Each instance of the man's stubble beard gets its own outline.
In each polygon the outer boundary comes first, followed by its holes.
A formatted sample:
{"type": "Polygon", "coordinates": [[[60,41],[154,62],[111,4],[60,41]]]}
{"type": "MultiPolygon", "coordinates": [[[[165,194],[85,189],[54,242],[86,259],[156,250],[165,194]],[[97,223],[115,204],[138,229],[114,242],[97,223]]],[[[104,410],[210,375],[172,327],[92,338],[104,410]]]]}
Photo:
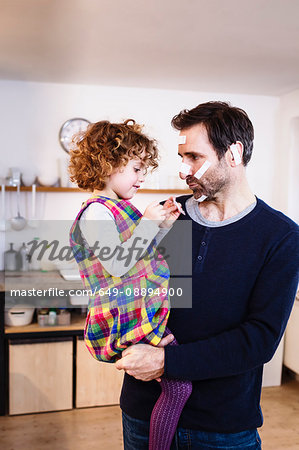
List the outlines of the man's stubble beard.
{"type": "Polygon", "coordinates": [[[216,199],[217,195],[228,187],[230,183],[230,179],[227,170],[226,171],[227,166],[224,158],[222,158],[216,168],[213,169],[213,171],[208,171],[202,178],[202,179],[197,181],[194,177],[192,180],[192,183],[197,183],[198,187],[195,187],[192,189],[194,198],[197,199],[204,195],[207,197],[206,200],[212,200],[216,199]]]}

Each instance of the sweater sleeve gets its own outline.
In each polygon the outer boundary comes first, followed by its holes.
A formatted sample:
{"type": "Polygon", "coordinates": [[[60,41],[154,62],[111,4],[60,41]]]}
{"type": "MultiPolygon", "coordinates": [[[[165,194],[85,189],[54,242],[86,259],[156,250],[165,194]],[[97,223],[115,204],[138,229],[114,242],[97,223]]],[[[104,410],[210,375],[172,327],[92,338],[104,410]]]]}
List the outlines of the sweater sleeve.
{"type": "Polygon", "coordinates": [[[166,346],[165,351],[165,377],[192,380],[201,380],[238,375],[262,365],[272,358],[284,332],[292,308],[298,285],[299,245],[299,234],[295,231],[291,231],[273,248],[257,278],[254,288],[251,294],[247,318],[237,327],[218,334],[209,338],[176,346],[166,346]]]}

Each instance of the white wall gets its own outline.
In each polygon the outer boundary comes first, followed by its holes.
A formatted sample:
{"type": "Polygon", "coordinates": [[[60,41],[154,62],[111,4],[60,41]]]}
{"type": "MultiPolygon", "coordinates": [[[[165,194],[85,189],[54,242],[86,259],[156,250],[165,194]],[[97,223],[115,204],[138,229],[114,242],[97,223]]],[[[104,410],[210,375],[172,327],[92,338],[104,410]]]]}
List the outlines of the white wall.
{"type": "MultiPolygon", "coordinates": [[[[94,86],[8,81],[1,80],[0,84],[1,142],[0,150],[1,154],[0,178],[7,176],[9,167],[18,166],[24,174],[34,171],[38,175],[52,175],[53,179],[58,178],[58,158],[67,158],[58,141],[58,132],[63,122],[72,117],[83,117],[93,122],[104,119],[118,121],[128,118],[133,118],[138,122],[146,124],[146,131],[158,141],[162,156],[158,177],[153,187],[167,188],[170,176],[176,176],[180,158],[177,155],[177,134],[170,126],[171,118],[183,108],[191,108],[202,102],[210,100],[225,100],[246,110],[255,127],[255,144],[253,157],[248,169],[248,177],[254,192],[272,205],[277,206],[274,190],[275,183],[274,179],[275,163],[273,156],[278,134],[277,124],[279,107],[279,98],[275,97],[183,91],[99,86],[94,86]]],[[[39,193],[37,209],[39,219],[72,219],[87,195],[79,193],[39,193]]],[[[9,193],[7,197],[6,219],[16,215],[16,193],[9,193]]],[[[26,217],[30,216],[30,193],[22,193],[21,212],[26,217]]],[[[135,200],[138,207],[152,200],[151,196],[140,197],[135,200]]],[[[4,261],[1,256],[0,270],[4,261]]]]}
{"type": "Polygon", "coordinates": [[[254,124],[256,134],[254,156],[248,172],[254,191],[268,201],[272,201],[273,166],[273,150],[276,140],[276,119],[280,101],[276,97],[179,91],[98,86],[88,86],[8,81],[0,81],[1,143],[1,158],[0,176],[6,175],[9,167],[17,165],[25,172],[34,169],[37,174],[53,173],[58,176],[57,159],[66,156],[58,143],[58,132],[63,122],[72,117],[84,117],[92,121],[106,119],[117,121],[130,117],[146,125],[146,129],[150,135],[158,139],[162,153],[160,187],[166,187],[168,174],[175,175],[177,157],[176,134],[170,126],[170,119],[185,106],[190,108],[204,101],[217,99],[230,101],[246,110],[254,124]]]}
{"type": "Polygon", "coordinates": [[[279,119],[279,144],[275,160],[275,180],[273,193],[279,203],[279,207],[285,211],[294,220],[299,222],[299,201],[298,197],[299,187],[299,89],[281,97],[281,101],[279,119]]]}

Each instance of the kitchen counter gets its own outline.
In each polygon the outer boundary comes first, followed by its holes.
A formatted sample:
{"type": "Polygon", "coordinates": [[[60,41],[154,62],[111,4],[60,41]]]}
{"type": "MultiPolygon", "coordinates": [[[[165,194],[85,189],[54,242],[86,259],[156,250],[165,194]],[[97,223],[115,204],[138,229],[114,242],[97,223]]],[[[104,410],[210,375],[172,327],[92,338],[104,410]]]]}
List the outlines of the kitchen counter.
{"type": "Polygon", "coordinates": [[[10,271],[0,271],[0,291],[4,292],[4,291],[8,292],[12,289],[21,289],[26,290],[35,288],[36,289],[47,289],[54,288],[66,290],[73,289],[83,289],[83,285],[81,280],[73,281],[67,281],[60,275],[59,271],[47,271],[49,272],[39,271],[18,272],[10,271]]]}
{"type": "Polygon", "coordinates": [[[41,327],[38,323],[34,322],[28,325],[24,326],[5,326],[5,335],[9,335],[22,333],[45,333],[45,332],[49,333],[65,331],[78,330],[84,330],[85,322],[86,319],[85,316],[77,314],[72,314],[71,321],[70,325],[63,325],[47,326],[41,327]]]}

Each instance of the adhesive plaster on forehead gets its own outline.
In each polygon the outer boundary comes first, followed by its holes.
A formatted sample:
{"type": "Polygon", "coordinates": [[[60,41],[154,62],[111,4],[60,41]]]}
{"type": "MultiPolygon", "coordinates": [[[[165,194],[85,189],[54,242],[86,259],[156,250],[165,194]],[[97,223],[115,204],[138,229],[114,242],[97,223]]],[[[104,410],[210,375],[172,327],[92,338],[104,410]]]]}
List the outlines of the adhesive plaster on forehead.
{"type": "Polygon", "coordinates": [[[205,162],[201,167],[194,175],[194,177],[198,179],[199,180],[201,178],[211,165],[212,164],[208,161],[205,161],[205,162]]]}
{"type": "Polygon", "coordinates": [[[179,146],[181,144],[185,144],[186,142],[186,136],[184,135],[179,135],[178,138],[178,142],[179,146]]]}
{"type": "Polygon", "coordinates": [[[237,146],[236,144],[232,144],[230,147],[230,149],[232,153],[236,166],[240,164],[241,164],[241,161],[242,163],[241,157],[238,151],[237,146]]]}
{"type": "Polygon", "coordinates": [[[187,164],[182,162],[180,167],[179,172],[186,175],[189,175],[191,167],[191,166],[187,164]]]}

